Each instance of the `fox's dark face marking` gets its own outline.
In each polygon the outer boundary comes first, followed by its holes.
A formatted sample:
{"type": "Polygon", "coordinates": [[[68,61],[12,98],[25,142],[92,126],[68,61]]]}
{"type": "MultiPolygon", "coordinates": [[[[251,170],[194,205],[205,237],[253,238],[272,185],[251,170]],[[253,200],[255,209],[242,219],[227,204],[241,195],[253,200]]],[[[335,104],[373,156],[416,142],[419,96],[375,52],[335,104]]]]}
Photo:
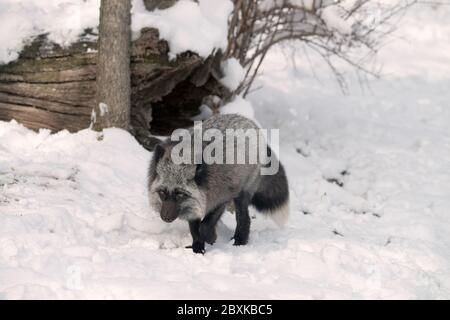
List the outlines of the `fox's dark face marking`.
{"type": "Polygon", "coordinates": [[[171,191],[166,188],[161,187],[157,189],[157,192],[161,202],[161,208],[160,215],[162,220],[166,222],[170,223],[174,221],[179,217],[183,217],[189,214],[189,210],[190,202],[191,195],[185,190],[180,189],[176,189],[171,191]]]}

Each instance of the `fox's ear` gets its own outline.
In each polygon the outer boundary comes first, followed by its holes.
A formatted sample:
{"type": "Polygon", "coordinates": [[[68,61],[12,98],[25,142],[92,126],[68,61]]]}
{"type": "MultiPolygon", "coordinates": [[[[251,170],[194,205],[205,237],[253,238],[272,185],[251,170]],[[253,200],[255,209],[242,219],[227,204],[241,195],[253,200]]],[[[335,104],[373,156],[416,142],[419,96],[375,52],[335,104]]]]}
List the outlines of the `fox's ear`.
{"type": "Polygon", "coordinates": [[[157,164],[161,159],[164,155],[165,153],[165,149],[161,144],[157,144],[154,150],[153,159],[154,163],[157,164]]]}
{"type": "Polygon", "coordinates": [[[202,186],[206,184],[207,178],[207,165],[204,163],[197,165],[195,177],[195,181],[198,186],[202,186]]]}

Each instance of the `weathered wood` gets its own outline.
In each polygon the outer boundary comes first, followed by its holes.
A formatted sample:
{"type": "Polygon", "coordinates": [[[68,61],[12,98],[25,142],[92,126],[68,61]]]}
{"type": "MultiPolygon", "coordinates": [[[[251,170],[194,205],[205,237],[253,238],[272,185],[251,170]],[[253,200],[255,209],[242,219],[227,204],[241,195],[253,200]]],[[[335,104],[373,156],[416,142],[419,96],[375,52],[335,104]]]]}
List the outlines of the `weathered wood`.
{"type": "Polygon", "coordinates": [[[82,116],[84,115],[89,116],[92,110],[89,106],[86,106],[74,104],[69,104],[65,102],[54,102],[47,99],[42,99],[26,97],[14,94],[0,93],[0,101],[1,101],[7,104],[14,104],[20,106],[26,106],[30,107],[37,108],[51,112],[59,112],[57,113],[76,115],[82,116]]]}
{"type": "Polygon", "coordinates": [[[42,84],[21,82],[9,83],[0,83],[0,93],[4,93],[33,99],[34,98],[45,100],[51,102],[58,102],[62,104],[81,105],[91,107],[92,111],[93,97],[95,93],[95,89],[92,85],[92,81],[75,81],[77,82],[47,83],[42,84]]]}
{"type": "MultiPolygon", "coordinates": [[[[46,128],[56,131],[62,130],[77,131],[90,126],[90,116],[95,105],[96,89],[95,83],[96,73],[97,44],[91,37],[81,38],[80,41],[66,48],[48,42],[45,36],[39,36],[24,49],[18,60],[6,65],[0,65],[0,120],[8,120],[15,119],[32,129],[46,128]]],[[[198,114],[198,109],[205,97],[211,95],[224,96],[227,92],[215,79],[220,76],[220,51],[205,61],[198,56],[188,52],[178,56],[174,61],[169,59],[169,48],[167,42],[160,40],[158,30],[147,28],[142,30],[141,37],[132,43],[131,50],[131,131],[144,146],[151,149],[156,141],[151,135],[167,135],[177,128],[193,125],[190,118],[198,114]]]]}
{"type": "Polygon", "coordinates": [[[90,117],[85,115],[76,115],[58,112],[50,112],[46,109],[41,109],[32,106],[15,104],[8,104],[0,102],[0,119],[10,118],[11,119],[20,119],[20,122],[29,128],[35,130],[46,128],[55,131],[59,131],[63,128],[73,132],[78,130],[89,122],[90,117]]]}
{"type": "Polygon", "coordinates": [[[156,9],[160,9],[160,10],[169,8],[170,7],[174,5],[179,0],[144,0],[144,4],[145,4],[147,10],[152,11],[156,9]]]}

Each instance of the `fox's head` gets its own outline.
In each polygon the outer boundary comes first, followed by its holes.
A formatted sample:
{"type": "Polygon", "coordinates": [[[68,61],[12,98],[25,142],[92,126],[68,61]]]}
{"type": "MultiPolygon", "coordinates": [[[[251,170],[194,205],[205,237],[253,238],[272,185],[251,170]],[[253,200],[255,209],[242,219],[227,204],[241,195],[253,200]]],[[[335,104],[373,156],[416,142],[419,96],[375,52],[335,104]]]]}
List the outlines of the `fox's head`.
{"type": "Polygon", "coordinates": [[[156,146],[150,168],[149,175],[149,197],[151,206],[160,213],[162,220],[169,223],[174,221],[178,218],[188,220],[202,219],[205,215],[206,205],[206,196],[202,188],[205,183],[207,173],[205,165],[185,164],[175,164],[171,158],[171,154],[172,144],[162,144],[156,146]]]}

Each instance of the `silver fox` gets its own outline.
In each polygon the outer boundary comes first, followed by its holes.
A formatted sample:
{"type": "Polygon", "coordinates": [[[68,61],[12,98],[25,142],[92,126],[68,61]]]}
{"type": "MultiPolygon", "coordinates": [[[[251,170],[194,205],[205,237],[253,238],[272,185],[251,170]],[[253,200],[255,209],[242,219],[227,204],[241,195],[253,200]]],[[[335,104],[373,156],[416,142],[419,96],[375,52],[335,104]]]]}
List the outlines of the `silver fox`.
{"type": "MultiPolygon", "coordinates": [[[[205,243],[212,244],[217,240],[216,225],[229,203],[234,202],[237,224],[234,236],[234,245],[244,245],[248,243],[251,223],[248,208],[251,205],[261,212],[269,215],[280,225],[286,222],[289,214],[289,191],[287,178],[283,167],[267,145],[267,151],[270,161],[277,161],[279,171],[274,175],[261,175],[260,168],[266,165],[259,162],[255,164],[208,164],[204,162],[200,164],[176,164],[172,161],[171,152],[177,143],[169,139],[156,146],[148,173],[148,188],[150,205],[159,212],[162,220],[169,223],[179,218],[188,221],[193,243],[191,247],[195,253],[205,253],[205,243]]],[[[254,122],[240,115],[215,115],[202,123],[202,129],[217,129],[225,135],[227,129],[260,129],[254,122]]],[[[209,143],[203,142],[203,150],[209,143]]],[[[193,128],[189,133],[194,134],[193,128]]]]}

